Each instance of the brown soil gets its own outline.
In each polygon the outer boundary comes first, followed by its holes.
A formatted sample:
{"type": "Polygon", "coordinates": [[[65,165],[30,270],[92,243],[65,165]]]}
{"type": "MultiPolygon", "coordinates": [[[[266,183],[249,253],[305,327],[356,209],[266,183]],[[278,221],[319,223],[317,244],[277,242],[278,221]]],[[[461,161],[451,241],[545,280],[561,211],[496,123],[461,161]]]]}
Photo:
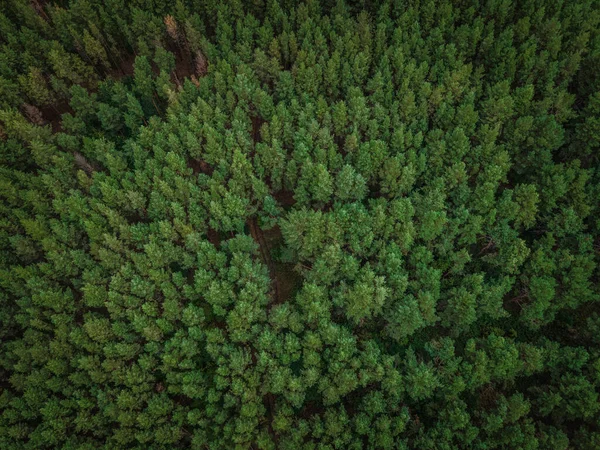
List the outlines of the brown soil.
{"type": "Polygon", "coordinates": [[[133,75],[134,71],[134,64],[136,55],[133,54],[129,55],[124,55],[119,57],[119,61],[120,63],[118,68],[113,68],[108,72],[108,76],[113,79],[118,80],[124,77],[133,75]]]}
{"type": "Polygon", "coordinates": [[[215,247],[219,247],[221,240],[219,235],[217,231],[211,228],[210,227],[207,231],[207,237],[210,243],[211,242],[215,247]]]}
{"type": "Polygon", "coordinates": [[[271,306],[282,303],[291,298],[294,292],[299,286],[301,279],[299,275],[293,268],[293,264],[283,263],[272,260],[271,251],[282,243],[282,237],[280,229],[276,226],[268,230],[262,230],[259,226],[256,218],[252,217],[247,222],[251,235],[259,246],[261,258],[264,264],[268,267],[272,285],[271,298],[271,306]]]}
{"type": "Polygon", "coordinates": [[[194,174],[203,173],[208,175],[212,175],[214,168],[204,161],[202,160],[189,159],[187,162],[187,166],[192,169],[194,174]]]}
{"type": "Polygon", "coordinates": [[[73,111],[70,107],[67,101],[61,101],[53,105],[49,105],[41,108],[40,109],[43,118],[46,123],[51,125],[53,133],[57,133],[62,131],[62,114],[67,113],[73,113],[73,111]]]}
{"type": "Polygon", "coordinates": [[[252,116],[251,118],[252,126],[252,136],[253,140],[255,143],[260,142],[260,130],[262,126],[266,121],[260,117],[256,116],[252,116]]]}
{"type": "Polygon", "coordinates": [[[272,195],[274,199],[278,202],[278,204],[285,208],[293,206],[295,203],[294,195],[292,191],[280,191],[273,194],[272,195]]]}
{"type": "Polygon", "coordinates": [[[192,57],[184,51],[179,51],[174,53],[176,57],[175,66],[175,70],[173,74],[174,81],[178,86],[182,84],[187,77],[198,76],[195,69],[195,65],[193,64],[192,57]]]}
{"type": "MultiPolygon", "coordinates": [[[[274,271],[274,276],[277,281],[278,294],[277,303],[282,303],[292,298],[293,294],[299,287],[301,283],[301,276],[294,268],[294,264],[290,263],[284,263],[273,259],[271,263],[274,271]]],[[[282,245],[283,239],[279,226],[275,226],[268,230],[261,230],[263,238],[271,258],[272,251],[282,245]]]]}
{"type": "Polygon", "coordinates": [[[265,239],[263,232],[258,225],[256,217],[252,217],[248,219],[247,224],[252,237],[259,246],[260,255],[263,262],[268,268],[269,270],[272,286],[272,299],[273,303],[280,303],[278,281],[274,265],[270,254],[270,250],[265,239]]]}

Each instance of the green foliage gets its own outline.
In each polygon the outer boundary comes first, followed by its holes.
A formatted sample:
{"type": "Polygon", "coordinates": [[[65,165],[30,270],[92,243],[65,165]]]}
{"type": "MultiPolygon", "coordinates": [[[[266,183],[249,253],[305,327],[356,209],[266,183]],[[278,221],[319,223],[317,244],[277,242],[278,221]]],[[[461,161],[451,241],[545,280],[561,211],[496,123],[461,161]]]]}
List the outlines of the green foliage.
{"type": "Polygon", "coordinates": [[[595,449],[600,447],[600,268],[600,7],[594,0],[517,2],[497,1],[358,2],[354,1],[156,2],[142,7],[138,2],[76,0],[69,2],[7,1],[0,12],[0,302],[0,448],[423,449],[595,449]]]}

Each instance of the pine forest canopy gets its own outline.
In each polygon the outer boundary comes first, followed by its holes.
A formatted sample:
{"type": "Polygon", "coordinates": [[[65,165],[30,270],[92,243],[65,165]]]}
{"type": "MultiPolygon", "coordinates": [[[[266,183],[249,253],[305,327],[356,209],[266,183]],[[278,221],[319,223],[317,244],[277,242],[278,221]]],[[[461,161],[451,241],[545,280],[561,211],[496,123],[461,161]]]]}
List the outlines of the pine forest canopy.
{"type": "Polygon", "coordinates": [[[153,0],[0,0],[0,449],[243,449],[596,450],[600,445],[600,6],[599,0],[314,0],[301,3],[289,0],[153,0]]]}

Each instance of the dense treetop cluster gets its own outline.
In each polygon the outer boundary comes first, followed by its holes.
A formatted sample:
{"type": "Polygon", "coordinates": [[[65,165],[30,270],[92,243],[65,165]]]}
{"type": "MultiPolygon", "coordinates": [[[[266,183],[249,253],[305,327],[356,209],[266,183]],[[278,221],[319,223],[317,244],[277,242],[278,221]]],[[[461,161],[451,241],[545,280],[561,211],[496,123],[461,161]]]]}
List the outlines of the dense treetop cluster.
{"type": "Polygon", "coordinates": [[[0,12],[0,449],[363,449],[592,450],[600,448],[600,5],[596,0],[529,0],[244,1],[2,0],[0,12]]]}

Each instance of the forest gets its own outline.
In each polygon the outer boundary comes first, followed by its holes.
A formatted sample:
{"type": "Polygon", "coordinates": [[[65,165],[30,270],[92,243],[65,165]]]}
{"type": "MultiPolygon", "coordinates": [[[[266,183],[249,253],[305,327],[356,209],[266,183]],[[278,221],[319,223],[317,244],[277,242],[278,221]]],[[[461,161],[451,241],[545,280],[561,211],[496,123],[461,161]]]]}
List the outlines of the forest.
{"type": "Polygon", "coordinates": [[[91,449],[412,450],[600,450],[600,2],[596,0],[102,0],[0,0],[0,449],[91,449]]]}

